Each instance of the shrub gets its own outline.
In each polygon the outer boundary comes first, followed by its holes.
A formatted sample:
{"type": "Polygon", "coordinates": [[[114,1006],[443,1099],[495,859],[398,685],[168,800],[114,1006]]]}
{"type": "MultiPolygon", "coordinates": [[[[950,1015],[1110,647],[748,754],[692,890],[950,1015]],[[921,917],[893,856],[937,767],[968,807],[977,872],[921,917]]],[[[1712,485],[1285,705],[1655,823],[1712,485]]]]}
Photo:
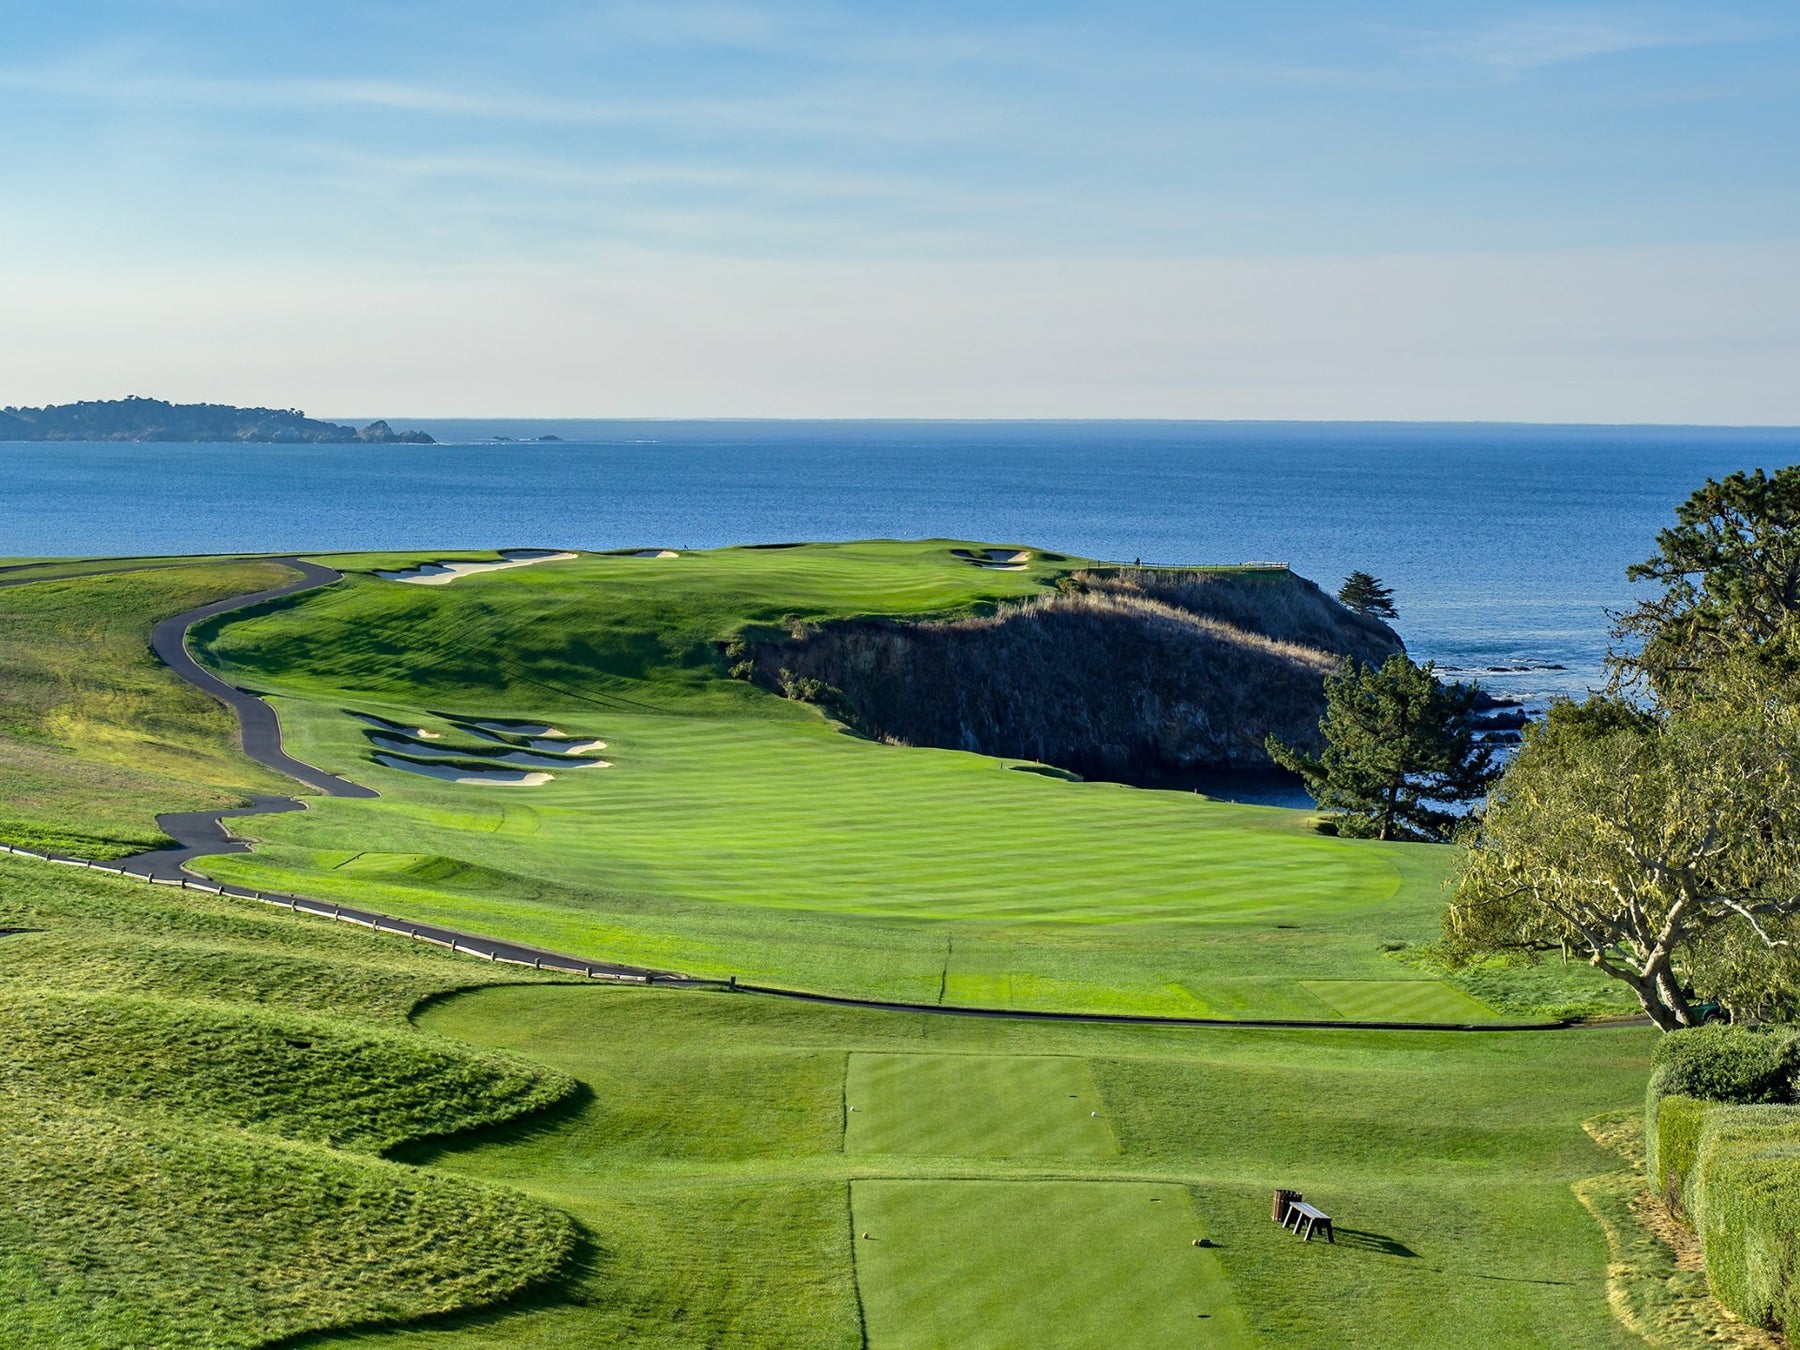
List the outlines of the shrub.
{"type": "Polygon", "coordinates": [[[1719,1104],[1687,1096],[1656,1096],[1653,1087],[1649,1108],[1651,1117],[1647,1134],[1647,1172],[1654,1191],[1673,1208],[1684,1213],[1692,1213],[1687,1187],[1693,1176],[1704,1120],[1719,1104]]]}
{"type": "Polygon", "coordinates": [[[1714,1296],[1737,1316],[1752,1323],[1800,1329],[1800,1289],[1795,1286],[1795,1265],[1800,1236],[1800,1108],[1781,1106],[1744,1106],[1717,1109],[1708,1114],[1700,1133],[1698,1158],[1687,1188],[1714,1296]]]}
{"type": "Polygon", "coordinates": [[[1787,1028],[1748,1028],[1729,1025],[1716,1025],[1676,1031],[1662,1038],[1655,1051],[1652,1096],[1688,1096],[1715,1102],[1754,1104],[1788,1103],[1794,1100],[1796,1077],[1800,1075],[1800,1031],[1787,1028]]]}

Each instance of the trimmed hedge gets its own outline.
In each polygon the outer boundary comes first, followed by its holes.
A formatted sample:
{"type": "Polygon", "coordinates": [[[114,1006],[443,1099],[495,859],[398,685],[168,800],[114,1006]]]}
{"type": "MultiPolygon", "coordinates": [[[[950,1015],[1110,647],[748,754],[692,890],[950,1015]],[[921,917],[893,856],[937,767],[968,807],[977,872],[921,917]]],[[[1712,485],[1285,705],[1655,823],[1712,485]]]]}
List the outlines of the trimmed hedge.
{"type": "Polygon", "coordinates": [[[1721,1104],[1684,1096],[1668,1096],[1659,1102],[1653,1097],[1650,1106],[1654,1125],[1647,1133],[1647,1173],[1654,1191],[1678,1213],[1692,1213],[1688,1189],[1699,1154],[1702,1128],[1706,1119],[1721,1104]]]}
{"type": "Polygon", "coordinates": [[[1700,1239],[1714,1297],[1741,1319],[1764,1326],[1800,1327],[1800,1105],[1794,1105],[1800,1068],[1800,1033],[1788,1028],[1754,1029],[1719,1026],[1674,1032],[1659,1042],[1647,1097],[1648,1175],[1653,1189],[1690,1222],[1700,1239]]]}
{"type": "Polygon", "coordinates": [[[1706,1117],[1688,1191],[1714,1296],[1737,1316],[1755,1324],[1800,1329],[1800,1288],[1796,1284],[1796,1257],[1800,1252],[1800,1106],[1740,1106],[1718,1108],[1706,1117]]]}

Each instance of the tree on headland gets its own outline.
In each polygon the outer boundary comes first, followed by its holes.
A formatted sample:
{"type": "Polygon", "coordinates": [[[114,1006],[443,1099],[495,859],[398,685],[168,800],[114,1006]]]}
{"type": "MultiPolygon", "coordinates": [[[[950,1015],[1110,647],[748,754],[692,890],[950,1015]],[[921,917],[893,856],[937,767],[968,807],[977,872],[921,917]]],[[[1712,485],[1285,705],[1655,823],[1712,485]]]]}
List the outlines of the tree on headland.
{"type": "Polygon", "coordinates": [[[1492,777],[1492,750],[1476,739],[1471,718],[1477,694],[1472,686],[1441,684],[1432,664],[1416,665],[1403,654],[1394,654],[1377,669],[1346,658],[1338,673],[1325,679],[1326,712],[1319,725],[1326,747],[1317,759],[1269,737],[1265,748],[1277,763],[1301,776],[1340,834],[1384,840],[1442,841],[1450,836],[1460,817],[1448,807],[1482,794],[1492,777]]]}
{"type": "Polygon", "coordinates": [[[1708,481],[1676,510],[1677,524],[1657,535],[1657,555],[1626,569],[1630,581],[1661,583],[1662,593],[1615,617],[1614,637],[1637,645],[1610,658],[1617,685],[1643,688],[1664,705],[1678,704],[1706,683],[1706,673],[1734,654],[1751,653],[1776,676],[1791,679],[1800,665],[1800,471],[1794,464],[1767,476],[1762,469],[1708,481]]]}
{"type": "Polygon", "coordinates": [[[1561,703],[1526,735],[1525,744],[1492,794],[1461,872],[1445,925],[1452,958],[1508,953],[1573,952],[1633,989],[1646,1013],[1664,1030],[1697,1023],[1695,988],[1739,1011],[1767,1017],[1795,1011],[1795,917],[1800,909],[1800,709],[1778,700],[1714,702],[1680,718],[1655,717],[1615,699],[1595,698],[1584,704],[1561,703]]]}
{"type": "Polygon", "coordinates": [[[1356,570],[1349,575],[1338,592],[1338,600],[1356,613],[1382,619],[1397,619],[1397,611],[1392,601],[1393,591],[1380,583],[1379,579],[1366,571],[1356,570]]]}

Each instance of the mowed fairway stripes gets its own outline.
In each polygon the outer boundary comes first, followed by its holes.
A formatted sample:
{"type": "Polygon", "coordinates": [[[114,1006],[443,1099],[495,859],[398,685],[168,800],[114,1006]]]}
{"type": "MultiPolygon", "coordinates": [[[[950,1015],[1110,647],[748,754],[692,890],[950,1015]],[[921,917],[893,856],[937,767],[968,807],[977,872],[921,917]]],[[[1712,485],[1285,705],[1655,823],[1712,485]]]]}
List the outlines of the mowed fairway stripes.
{"type": "Polygon", "coordinates": [[[978,1157],[1109,1157],[1120,1151],[1085,1059],[1059,1056],[963,1055],[852,1053],[846,1075],[845,1152],[978,1157]]]}
{"type": "Polygon", "coordinates": [[[1329,980],[1302,982],[1302,987],[1346,1019],[1368,1021],[1397,1021],[1463,1023],[1496,1020],[1499,1016],[1485,1004],[1443,982],[1432,980],[1390,981],[1329,980]]]}
{"type": "Polygon", "coordinates": [[[1091,1350],[1095,1347],[1237,1347],[1252,1344],[1251,1335],[1211,1250],[1193,1245],[1202,1232],[1187,1188],[1171,1184],[1087,1181],[1064,1182],[861,1180],[850,1183],[857,1277],[870,1350],[1091,1350]]]}

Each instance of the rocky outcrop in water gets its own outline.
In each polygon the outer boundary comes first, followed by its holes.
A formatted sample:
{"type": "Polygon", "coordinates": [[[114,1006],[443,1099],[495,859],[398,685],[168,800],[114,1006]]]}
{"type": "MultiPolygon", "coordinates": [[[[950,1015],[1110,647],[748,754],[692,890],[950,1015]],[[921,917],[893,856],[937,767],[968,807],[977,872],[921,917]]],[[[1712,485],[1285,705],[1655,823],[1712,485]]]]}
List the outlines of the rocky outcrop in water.
{"type": "Polygon", "coordinates": [[[1166,781],[1189,773],[1270,768],[1263,741],[1272,733],[1288,744],[1316,746],[1325,677],[1346,654],[1375,665],[1404,646],[1385,623],[1353,613],[1311,583],[1285,570],[1218,572],[1128,568],[1076,572],[1051,593],[983,616],[944,622],[857,620],[794,628],[783,637],[742,641],[727,652],[738,675],[814,703],[868,734],[905,744],[960,749],[1037,761],[1090,777],[1136,782],[1166,781]]]}

